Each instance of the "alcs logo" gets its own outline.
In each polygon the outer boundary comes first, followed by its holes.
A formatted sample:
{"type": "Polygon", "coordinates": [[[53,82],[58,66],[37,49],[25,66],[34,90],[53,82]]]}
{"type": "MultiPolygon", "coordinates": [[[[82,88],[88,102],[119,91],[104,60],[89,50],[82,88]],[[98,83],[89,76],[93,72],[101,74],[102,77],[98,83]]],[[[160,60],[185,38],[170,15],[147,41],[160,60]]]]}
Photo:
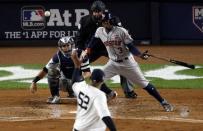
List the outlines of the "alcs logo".
{"type": "Polygon", "coordinates": [[[192,9],[193,15],[193,23],[202,33],[203,31],[203,6],[194,6],[192,7],[193,11],[192,9]]]}

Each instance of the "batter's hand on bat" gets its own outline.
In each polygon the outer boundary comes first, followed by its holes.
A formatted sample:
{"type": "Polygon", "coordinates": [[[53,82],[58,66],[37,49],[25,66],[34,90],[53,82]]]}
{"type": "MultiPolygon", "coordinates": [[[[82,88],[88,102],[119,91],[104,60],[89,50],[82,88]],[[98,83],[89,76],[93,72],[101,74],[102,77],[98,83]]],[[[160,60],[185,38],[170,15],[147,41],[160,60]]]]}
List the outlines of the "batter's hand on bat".
{"type": "Polygon", "coordinates": [[[36,91],[37,93],[37,84],[34,82],[32,82],[30,86],[30,92],[34,94],[36,91]]]}
{"type": "Polygon", "coordinates": [[[147,60],[149,57],[148,53],[147,55],[148,51],[146,51],[140,55],[140,59],[141,58],[145,60],[147,60]]]}

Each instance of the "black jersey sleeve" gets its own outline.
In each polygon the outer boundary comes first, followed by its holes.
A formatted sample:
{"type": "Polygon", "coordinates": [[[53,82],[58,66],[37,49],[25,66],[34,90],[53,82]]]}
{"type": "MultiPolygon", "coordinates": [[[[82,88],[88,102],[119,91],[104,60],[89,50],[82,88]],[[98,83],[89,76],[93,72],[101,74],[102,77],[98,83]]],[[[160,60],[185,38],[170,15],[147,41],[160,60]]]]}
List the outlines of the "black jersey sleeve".
{"type": "Polygon", "coordinates": [[[113,121],[110,116],[107,116],[102,118],[103,121],[110,130],[111,131],[116,131],[117,130],[113,121]]]}
{"type": "Polygon", "coordinates": [[[85,28],[88,21],[87,22],[87,17],[82,17],[79,23],[78,27],[78,31],[76,35],[76,48],[78,48],[84,50],[85,48],[86,38],[87,40],[86,36],[87,38],[87,33],[85,31],[86,29],[85,28]]]}

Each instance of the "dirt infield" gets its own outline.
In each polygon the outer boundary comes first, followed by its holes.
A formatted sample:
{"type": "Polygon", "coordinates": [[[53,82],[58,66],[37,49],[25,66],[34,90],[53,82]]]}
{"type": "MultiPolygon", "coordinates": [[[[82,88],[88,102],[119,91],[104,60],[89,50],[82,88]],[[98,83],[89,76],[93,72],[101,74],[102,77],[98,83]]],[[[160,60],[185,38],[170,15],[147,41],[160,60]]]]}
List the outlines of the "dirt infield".
{"type": "MultiPolygon", "coordinates": [[[[199,89],[164,89],[160,90],[161,94],[176,107],[174,112],[164,112],[162,108],[154,99],[141,89],[135,89],[139,96],[136,100],[125,99],[123,96],[122,90],[118,88],[117,90],[119,94],[118,98],[109,103],[110,110],[119,131],[198,131],[203,130],[203,90],[199,89]]],[[[30,94],[28,89],[22,90],[0,90],[0,131],[34,131],[38,130],[45,131],[71,131],[75,116],[76,104],[75,100],[70,100],[63,104],[57,105],[51,105],[44,103],[49,95],[49,91],[45,89],[41,89],[35,94],[30,94]]],[[[0,64],[37,64],[35,63],[45,64],[57,49],[52,47],[34,48],[23,47],[25,48],[0,48],[0,64]]],[[[175,47],[173,46],[163,47],[156,46],[152,47],[139,47],[143,51],[146,49],[155,54],[161,54],[164,56],[169,56],[172,58],[185,61],[190,63],[201,64],[203,63],[203,59],[201,58],[203,55],[203,46],[198,46],[194,47],[190,46],[179,46],[175,47]]],[[[138,59],[138,62],[143,63],[162,63],[164,62],[153,59],[146,61],[138,59]]],[[[98,63],[105,63],[106,59],[102,57],[98,63]]],[[[61,96],[66,96],[63,92],[61,96]]]]}

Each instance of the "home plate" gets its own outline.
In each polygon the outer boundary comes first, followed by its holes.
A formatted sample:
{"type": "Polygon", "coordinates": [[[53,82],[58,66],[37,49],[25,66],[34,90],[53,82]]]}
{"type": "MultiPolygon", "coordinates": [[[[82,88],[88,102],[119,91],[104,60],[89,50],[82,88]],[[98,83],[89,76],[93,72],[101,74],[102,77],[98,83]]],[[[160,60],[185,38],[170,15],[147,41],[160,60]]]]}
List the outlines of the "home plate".
{"type": "Polygon", "coordinates": [[[75,114],[76,114],[77,111],[71,111],[68,113],[75,114]]]}
{"type": "Polygon", "coordinates": [[[60,98],[60,103],[77,103],[77,99],[75,98],[63,97],[65,98],[60,98]]]}

